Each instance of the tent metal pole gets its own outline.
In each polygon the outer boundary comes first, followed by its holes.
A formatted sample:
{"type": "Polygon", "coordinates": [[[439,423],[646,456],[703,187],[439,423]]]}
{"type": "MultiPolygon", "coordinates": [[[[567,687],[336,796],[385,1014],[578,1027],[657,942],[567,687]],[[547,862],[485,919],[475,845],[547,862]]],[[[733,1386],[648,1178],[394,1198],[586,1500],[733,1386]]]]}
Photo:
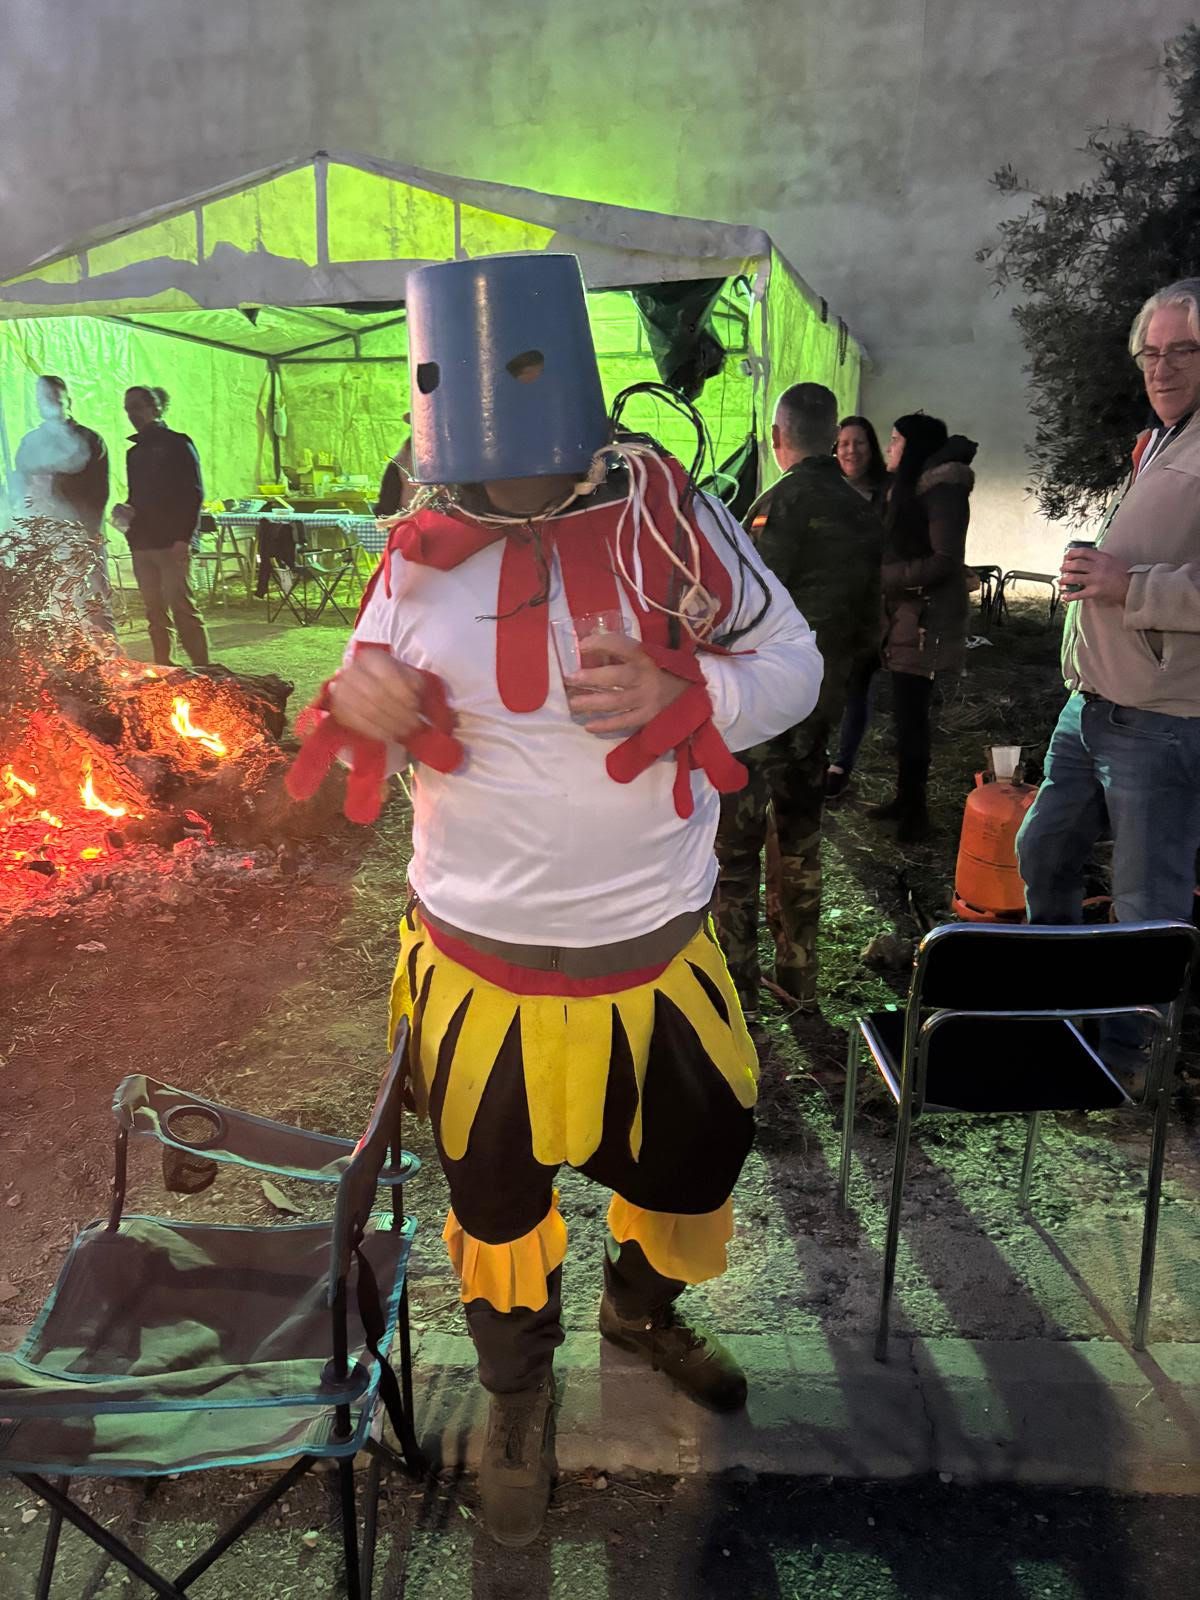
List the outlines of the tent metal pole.
{"type": "Polygon", "coordinates": [[[331,355],[323,357],[284,357],[283,363],[289,365],[340,365],[381,364],[407,364],[408,356],[341,356],[331,355]]]}
{"type": "Polygon", "coordinates": [[[351,341],[356,337],[363,337],[403,323],[407,320],[406,313],[402,313],[366,327],[347,327],[343,332],[334,334],[330,337],[301,345],[277,353],[281,360],[290,360],[297,356],[334,344],[351,341]]]}
{"type": "Polygon", "coordinates": [[[269,377],[268,422],[271,435],[274,477],[273,482],[277,484],[281,481],[281,448],[276,426],[276,408],[277,398],[278,364],[274,358],[268,358],[269,377]]]}
{"type": "Polygon", "coordinates": [[[101,314],[99,319],[133,330],[172,338],[233,354],[264,360],[269,358],[262,352],[249,348],[190,334],[168,327],[141,323],[137,319],[116,314],[101,314]]]}

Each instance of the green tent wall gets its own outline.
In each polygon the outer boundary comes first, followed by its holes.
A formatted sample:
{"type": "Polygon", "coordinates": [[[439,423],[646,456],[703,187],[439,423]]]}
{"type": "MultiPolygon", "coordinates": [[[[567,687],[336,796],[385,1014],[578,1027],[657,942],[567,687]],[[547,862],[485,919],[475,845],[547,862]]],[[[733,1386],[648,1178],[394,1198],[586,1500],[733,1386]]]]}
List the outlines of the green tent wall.
{"type": "MultiPolygon", "coordinates": [[[[847,330],[758,229],[647,213],[438,175],[351,155],[317,153],[90,234],[0,284],[0,471],[8,481],[17,441],[34,422],[33,377],[49,370],[68,380],[77,417],[107,438],[116,499],[124,492],[124,389],[131,383],[161,384],[173,395],[168,421],[195,438],[210,497],[246,495],[275,475],[276,458],[293,465],[306,450],[331,452],[344,471],[376,478],[404,435],[408,350],[402,307],[407,271],[426,262],[515,250],[571,251],[581,260],[607,394],[656,375],[638,313],[625,289],[634,284],[725,277],[716,328],[730,354],[699,400],[718,461],[742,442],[756,417],[764,480],[773,474],[766,428],[777,392],[799,379],[827,383],[844,411],[856,409],[862,351],[847,330]]],[[[638,404],[626,418],[690,457],[691,434],[668,409],[638,404]]]]}

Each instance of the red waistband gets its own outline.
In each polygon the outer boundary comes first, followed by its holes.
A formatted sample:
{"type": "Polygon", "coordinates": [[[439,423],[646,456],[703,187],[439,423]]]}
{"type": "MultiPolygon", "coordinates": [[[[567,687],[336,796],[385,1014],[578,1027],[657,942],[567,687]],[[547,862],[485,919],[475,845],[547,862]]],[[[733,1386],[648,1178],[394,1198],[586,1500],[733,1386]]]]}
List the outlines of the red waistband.
{"type": "Polygon", "coordinates": [[[671,959],[641,969],[591,978],[571,978],[559,972],[537,970],[518,966],[476,949],[423,919],[422,925],[431,942],[441,953],[495,986],[517,994],[584,998],[620,992],[655,981],[671,963],[671,959]]]}

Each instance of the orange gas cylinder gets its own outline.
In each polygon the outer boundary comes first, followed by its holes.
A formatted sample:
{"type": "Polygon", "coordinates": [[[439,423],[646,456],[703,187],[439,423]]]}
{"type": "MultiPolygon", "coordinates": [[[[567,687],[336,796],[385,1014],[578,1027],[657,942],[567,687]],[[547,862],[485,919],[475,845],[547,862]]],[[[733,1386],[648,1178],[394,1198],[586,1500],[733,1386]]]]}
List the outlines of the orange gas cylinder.
{"type": "Polygon", "coordinates": [[[991,781],[979,772],[975,788],[966,800],[956,867],[953,910],[960,919],[982,921],[1021,921],[1025,915],[1024,886],[1018,870],[1015,845],[1017,832],[1037,792],[1034,786],[1012,781],[991,781]]]}

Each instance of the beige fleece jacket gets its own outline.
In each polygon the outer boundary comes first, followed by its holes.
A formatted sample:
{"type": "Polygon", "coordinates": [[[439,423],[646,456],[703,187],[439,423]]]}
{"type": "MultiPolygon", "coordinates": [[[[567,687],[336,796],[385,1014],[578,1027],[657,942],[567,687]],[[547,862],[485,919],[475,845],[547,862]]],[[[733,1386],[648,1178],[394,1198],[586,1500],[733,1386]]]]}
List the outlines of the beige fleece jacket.
{"type": "Polygon", "coordinates": [[[1200,717],[1200,416],[1199,412],[1181,435],[1163,450],[1133,482],[1111,512],[1097,544],[1129,567],[1132,581],[1123,607],[1086,600],[1069,606],[1063,641],[1062,666],[1068,688],[1092,691],[1117,704],[1184,717],[1200,717]]]}

